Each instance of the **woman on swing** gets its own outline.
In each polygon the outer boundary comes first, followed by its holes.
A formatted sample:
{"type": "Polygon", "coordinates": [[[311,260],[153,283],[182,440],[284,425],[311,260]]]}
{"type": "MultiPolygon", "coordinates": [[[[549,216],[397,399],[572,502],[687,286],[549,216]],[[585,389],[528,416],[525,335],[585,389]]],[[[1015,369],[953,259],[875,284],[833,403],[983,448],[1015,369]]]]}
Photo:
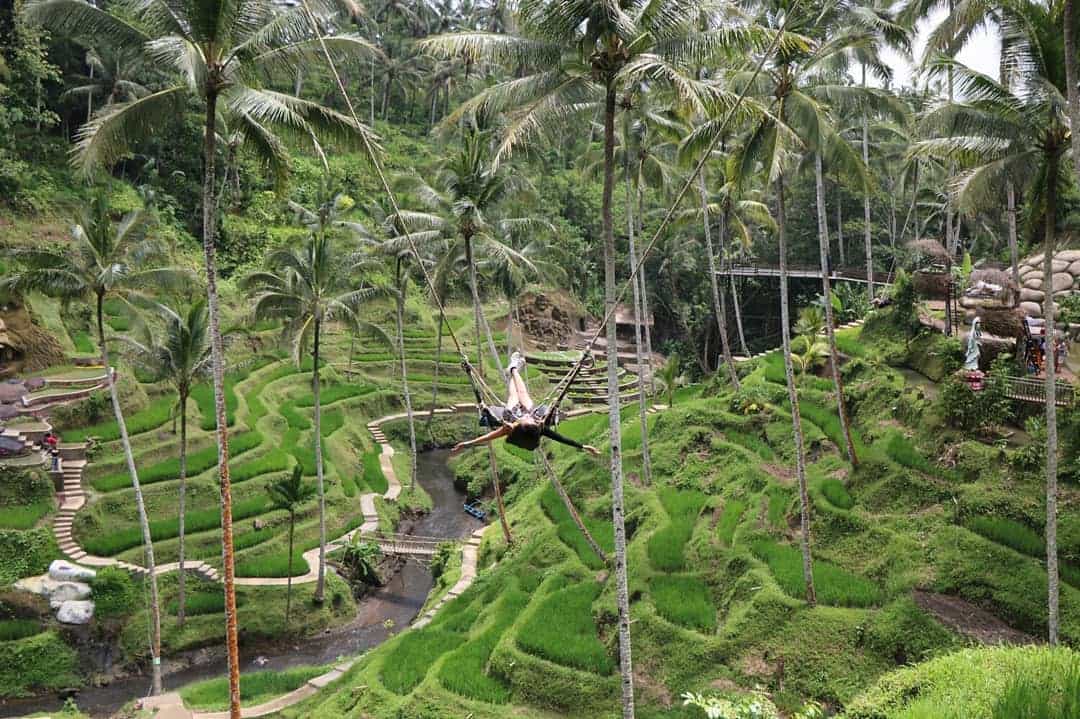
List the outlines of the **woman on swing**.
{"type": "Polygon", "coordinates": [[[521,375],[526,360],[519,352],[513,352],[508,368],[510,378],[508,397],[504,407],[482,407],[482,422],[488,426],[497,425],[494,430],[474,439],[459,443],[450,451],[452,455],[470,447],[491,442],[505,436],[508,443],[531,451],[537,449],[543,436],[566,445],[584,450],[597,457],[601,453],[594,447],[581,444],[556,432],[554,428],[556,414],[546,405],[535,406],[521,375]]]}

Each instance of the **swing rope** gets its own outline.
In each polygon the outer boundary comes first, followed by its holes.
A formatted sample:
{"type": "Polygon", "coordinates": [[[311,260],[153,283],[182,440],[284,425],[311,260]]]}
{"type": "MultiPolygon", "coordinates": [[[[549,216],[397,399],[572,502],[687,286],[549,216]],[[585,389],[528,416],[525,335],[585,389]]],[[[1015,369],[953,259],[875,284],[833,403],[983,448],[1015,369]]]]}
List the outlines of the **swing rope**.
{"type": "MultiPolygon", "coordinates": [[[[673,218],[678,207],[716,148],[726,129],[762,70],[766,59],[777,49],[791,17],[801,0],[796,0],[770,43],[757,62],[753,73],[743,86],[735,102],[729,109],[699,160],[668,208],[664,217],[629,276],[622,285],[580,357],[548,397],[556,397],[544,418],[545,425],[550,421],[568,392],[571,385],[587,362],[591,362],[593,346],[614,315],[617,305],[625,294],[630,282],[636,278],[673,218]]],[[[446,320],[445,308],[414,240],[383,170],[382,165],[368,135],[360,132],[363,148],[375,170],[384,193],[389,201],[411,251],[415,258],[442,318],[446,320]]],[[[317,19],[311,9],[307,0],[301,0],[301,5],[310,22],[336,84],[345,102],[352,120],[359,128],[364,125],[359,121],[355,108],[328,49],[317,19]]],[[[482,404],[482,393],[486,392],[500,405],[501,400],[476,372],[448,320],[446,325],[452,340],[462,360],[462,365],[471,382],[478,404],[482,404]]]]}

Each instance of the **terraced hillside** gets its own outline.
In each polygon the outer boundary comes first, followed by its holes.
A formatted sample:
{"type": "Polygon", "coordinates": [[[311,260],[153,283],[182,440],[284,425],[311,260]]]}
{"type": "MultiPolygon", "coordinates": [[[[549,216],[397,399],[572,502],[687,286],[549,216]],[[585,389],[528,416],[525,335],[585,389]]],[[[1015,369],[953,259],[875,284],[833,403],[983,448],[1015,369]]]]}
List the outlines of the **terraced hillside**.
{"type": "MultiPolygon", "coordinates": [[[[838,450],[839,428],[825,382],[809,374],[801,380],[801,403],[808,444],[818,606],[805,603],[796,533],[798,510],[793,474],[790,418],[772,355],[751,365],[741,393],[696,388],[683,390],[672,408],[649,418],[655,486],[641,486],[636,422],[625,422],[630,581],[639,716],[701,716],[677,705],[680,692],[764,685],[782,708],[794,709],[810,697],[840,709],[891,669],[983,640],[1045,633],[1046,572],[1039,557],[1040,485],[1038,477],[1009,469],[1007,450],[965,438],[945,428],[919,385],[906,385],[901,372],[872,360],[874,333],[846,333],[848,387],[857,421],[860,467],[850,467],[838,450]],[[928,458],[955,444],[961,460],[947,468],[928,458]]],[[[508,548],[496,532],[488,533],[480,558],[489,567],[466,593],[446,606],[430,625],[403,635],[366,656],[332,689],[291,711],[290,716],[477,717],[618,716],[613,583],[601,560],[587,546],[540,469],[519,453],[500,445],[498,452],[516,542],[508,548]]],[[[557,447],[555,466],[601,547],[612,548],[606,463],[557,447]]],[[[1063,640],[1080,643],[1080,534],[1080,487],[1063,488],[1061,554],[1066,569],[1061,598],[1063,640]]],[[[607,424],[601,414],[564,421],[562,431],[601,444],[607,424]]],[[[476,452],[457,461],[456,472],[469,485],[480,485],[487,458],[476,452]]]]}

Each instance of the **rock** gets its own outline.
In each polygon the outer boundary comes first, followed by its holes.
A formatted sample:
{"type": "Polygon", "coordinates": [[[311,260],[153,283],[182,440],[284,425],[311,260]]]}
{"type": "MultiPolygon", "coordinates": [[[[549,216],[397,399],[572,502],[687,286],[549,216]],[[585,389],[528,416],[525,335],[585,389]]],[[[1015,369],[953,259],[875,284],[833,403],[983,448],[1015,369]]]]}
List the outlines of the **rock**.
{"type": "Polygon", "coordinates": [[[1040,275],[1032,275],[1023,280],[1023,288],[1038,290],[1042,290],[1043,281],[1041,273],[1040,275]]]}
{"type": "Polygon", "coordinates": [[[1063,250],[1056,253],[1055,257],[1057,259],[1072,263],[1080,262],[1080,250],[1063,250]]]}
{"type": "Polygon", "coordinates": [[[1025,315],[1033,317],[1042,317],[1042,308],[1040,303],[1028,301],[1024,301],[1020,303],[1020,309],[1025,315]]]}
{"type": "Polygon", "coordinates": [[[1055,272],[1052,279],[1053,288],[1053,292],[1057,293],[1066,290],[1071,289],[1074,279],[1072,275],[1066,272],[1055,272]]]}
{"type": "Polygon", "coordinates": [[[61,623],[77,625],[87,624],[92,620],[94,612],[94,602],[89,600],[70,600],[64,602],[60,607],[57,613],[57,618],[61,623]]]}
{"type": "Polygon", "coordinates": [[[1040,290],[1032,289],[1026,288],[1021,289],[1019,295],[1021,302],[1042,302],[1044,298],[1044,293],[1040,290]]]}
{"type": "Polygon", "coordinates": [[[48,574],[53,579],[60,581],[87,581],[92,580],[96,575],[96,571],[85,568],[64,560],[54,560],[49,566],[48,574]]]}
{"type": "Polygon", "coordinates": [[[1023,263],[1035,267],[1041,266],[1044,255],[1041,253],[1024,259],[1023,263]]]}
{"type": "Polygon", "coordinates": [[[256,518],[253,522],[253,529],[257,531],[262,529],[266,527],[266,521],[261,518],[256,518]]]}
{"type": "Polygon", "coordinates": [[[1068,269],[1070,262],[1062,260],[1055,257],[1055,258],[1052,262],[1052,269],[1054,273],[1060,273],[1064,272],[1068,269]]]}
{"type": "Polygon", "coordinates": [[[1080,260],[1077,260],[1070,263],[1068,267],[1067,271],[1075,277],[1080,276],[1080,260]]]}
{"type": "Polygon", "coordinates": [[[91,595],[92,591],[90,586],[81,582],[62,582],[56,584],[48,594],[51,608],[57,609],[66,602],[76,600],[83,600],[88,599],[91,595]]]}

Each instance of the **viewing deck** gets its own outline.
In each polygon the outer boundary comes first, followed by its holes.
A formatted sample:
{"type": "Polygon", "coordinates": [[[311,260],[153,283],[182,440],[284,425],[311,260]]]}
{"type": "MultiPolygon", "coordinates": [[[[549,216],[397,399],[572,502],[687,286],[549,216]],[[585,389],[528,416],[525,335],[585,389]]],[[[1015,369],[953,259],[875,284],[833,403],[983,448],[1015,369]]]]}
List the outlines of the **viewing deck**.
{"type": "MultiPolygon", "coordinates": [[[[738,264],[718,270],[716,274],[727,276],[731,275],[745,277],[780,277],[780,266],[775,264],[752,263],[750,264],[738,264]]],[[[867,275],[865,267],[832,268],[829,279],[867,283],[867,275]]],[[[789,265],[787,269],[788,278],[822,279],[822,274],[820,266],[812,265],[789,265]]],[[[874,273],[872,277],[874,284],[886,285],[892,283],[893,277],[892,273],[874,273]]]]}

